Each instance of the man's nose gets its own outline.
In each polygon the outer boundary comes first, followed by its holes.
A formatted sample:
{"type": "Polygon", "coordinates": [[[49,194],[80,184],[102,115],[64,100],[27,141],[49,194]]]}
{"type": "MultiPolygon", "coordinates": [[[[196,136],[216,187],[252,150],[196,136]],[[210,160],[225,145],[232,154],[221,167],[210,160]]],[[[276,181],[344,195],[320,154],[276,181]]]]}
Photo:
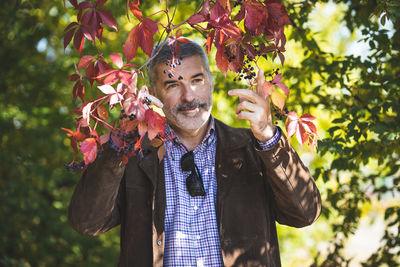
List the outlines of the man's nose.
{"type": "Polygon", "coordinates": [[[183,83],[182,90],[182,100],[187,101],[185,102],[190,102],[194,100],[195,98],[195,86],[194,86],[189,83],[183,83]]]}

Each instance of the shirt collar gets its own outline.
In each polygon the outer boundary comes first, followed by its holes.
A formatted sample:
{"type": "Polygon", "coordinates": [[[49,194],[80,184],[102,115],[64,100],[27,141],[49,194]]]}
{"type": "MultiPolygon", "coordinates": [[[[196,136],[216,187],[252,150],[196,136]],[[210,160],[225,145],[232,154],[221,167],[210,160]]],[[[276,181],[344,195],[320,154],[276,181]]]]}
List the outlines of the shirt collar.
{"type": "MultiPolygon", "coordinates": [[[[211,139],[215,138],[215,120],[213,116],[211,114],[210,117],[208,128],[205,136],[200,144],[201,145],[207,141],[207,139],[213,140],[211,139]]],[[[165,126],[165,137],[168,141],[170,140],[177,144],[183,145],[179,139],[179,138],[169,124],[166,121],[165,126]]],[[[207,142],[211,143],[210,141],[207,142]]]]}

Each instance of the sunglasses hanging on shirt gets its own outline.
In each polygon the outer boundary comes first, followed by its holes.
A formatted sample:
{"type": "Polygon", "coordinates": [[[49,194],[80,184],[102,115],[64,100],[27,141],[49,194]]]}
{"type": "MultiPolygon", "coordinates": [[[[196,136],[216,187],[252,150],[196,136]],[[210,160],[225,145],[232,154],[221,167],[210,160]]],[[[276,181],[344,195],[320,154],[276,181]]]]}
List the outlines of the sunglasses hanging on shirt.
{"type": "Polygon", "coordinates": [[[191,171],[190,172],[190,173],[186,180],[186,186],[189,193],[192,197],[201,196],[205,196],[205,191],[202,179],[198,168],[194,161],[194,155],[193,150],[189,152],[185,153],[182,157],[180,162],[182,171],[187,172],[191,171]]]}

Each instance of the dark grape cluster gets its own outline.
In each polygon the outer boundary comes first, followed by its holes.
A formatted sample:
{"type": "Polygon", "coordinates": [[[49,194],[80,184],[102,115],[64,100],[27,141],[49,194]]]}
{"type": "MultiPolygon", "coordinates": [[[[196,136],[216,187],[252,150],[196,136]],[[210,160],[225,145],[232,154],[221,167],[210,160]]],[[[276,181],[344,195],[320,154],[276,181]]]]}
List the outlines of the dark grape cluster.
{"type": "Polygon", "coordinates": [[[135,119],[136,117],[136,115],[134,114],[126,114],[124,109],[121,109],[121,111],[120,120],[124,119],[129,118],[130,121],[131,119],[131,121],[135,119]]]}
{"type": "Polygon", "coordinates": [[[265,76],[266,79],[268,75],[268,78],[270,78],[270,82],[272,82],[274,76],[278,74],[279,74],[279,70],[281,69],[277,68],[275,71],[275,69],[271,70],[273,71],[267,74],[264,74],[265,76]]]}
{"type": "Polygon", "coordinates": [[[253,61],[250,59],[248,59],[244,61],[243,67],[238,69],[239,74],[234,78],[234,81],[240,81],[243,79],[250,80],[257,76],[253,66],[250,63],[253,61]]]}
{"type": "Polygon", "coordinates": [[[290,112],[289,111],[286,106],[283,111],[277,110],[274,115],[277,120],[283,120],[285,119],[285,115],[290,112]]]}

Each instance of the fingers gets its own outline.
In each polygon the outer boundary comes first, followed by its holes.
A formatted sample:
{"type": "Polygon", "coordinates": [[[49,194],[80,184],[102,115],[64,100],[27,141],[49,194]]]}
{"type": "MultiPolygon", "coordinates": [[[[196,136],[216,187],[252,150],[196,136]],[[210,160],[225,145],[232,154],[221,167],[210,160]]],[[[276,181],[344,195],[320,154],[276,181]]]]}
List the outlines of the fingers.
{"type": "Polygon", "coordinates": [[[261,124],[264,124],[264,120],[265,121],[260,113],[247,111],[244,110],[237,114],[237,119],[240,120],[247,120],[249,121],[252,128],[252,129],[256,129],[257,132],[261,126],[261,124]]]}
{"type": "Polygon", "coordinates": [[[238,96],[239,98],[243,98],[251,102],[260,104],[265,101],[264,100],[260,95],[252,90],[248,89],[233,89],[228,91],[228,95],[233,96],[238,96]]]}
{"type": "Polygon", "coordinates": [[[148,95],[147,97],[151,102],[151,104],[153,104],[159,108],[162,108],[163,106],[163,104],[159,99],[152,95],[148,95]]]}
{"type": "Polygon", "coordinates": [[[255,112],[258,106],[250,102],[246,101],[243,101],[239,103],[236,108],[235,113],[238,114],[242,111],[246,110],[251,112],[255,112]]]}

